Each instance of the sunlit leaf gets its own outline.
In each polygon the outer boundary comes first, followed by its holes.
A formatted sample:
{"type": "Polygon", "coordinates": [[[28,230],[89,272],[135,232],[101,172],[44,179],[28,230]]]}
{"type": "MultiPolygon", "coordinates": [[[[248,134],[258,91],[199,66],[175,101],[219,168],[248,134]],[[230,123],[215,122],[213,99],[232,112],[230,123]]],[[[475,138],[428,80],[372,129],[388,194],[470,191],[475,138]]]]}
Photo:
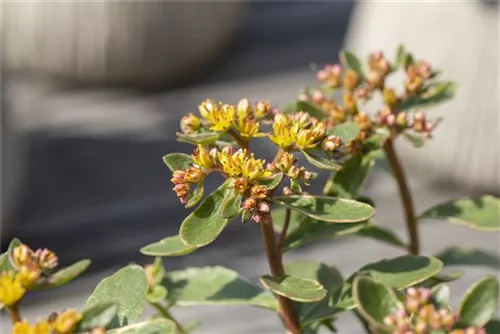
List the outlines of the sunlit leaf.
{"type": "Polygon", "coordinates": [[[325,196],[315,196],[305,195],[303,196],[296,196],[276,197],[275,200],[276,203],[318,220],[334,223],[350,223],[364,221],[375,215],[375,209],[368,205],[354,200],[337,198],[325,196]]]}
{"type": "Polygon", "coordinates": [[[313,153],[314,152],[310,151],[301,150],[301,152],[309,163],[318,168],[331,171],[337,171],[339,170],[343,167],[340,165],[335,161],[318,155],[313,153]]]}
{"type": "Polygon", "coordinates": [[[500,199],[489,195],[473,197],[463,197],[439,204],[425,211],[420,217],[420,219],[435,219],[446,220],[450,222],[465,225],[474,229],[486,231],[496,231],[500,230],[500,199]]]}
{"type": "Polygon", "coordinates": [[[110,328],[115,328],[131,324],[136,322],[142,314],[146,306],[146,295],[148,287],[148,283],[145,272],[140,266],[134,265],[129,265],[111,276],[104,279],[99,283],[85,304],[85,311],[89,310],[97,305],[104,303],[114,303],[118,305],[117,317],[111,323],[110,328]]]}
{"type": "Polygon", "coordinates": [[[312,302],[320,300],[324,298],[326,294],[326,291],[320,283],[314,280],[308,279],[304,279],[288,275],[279,277],[275,277],[268,275],[263,275],[260,279],[264,286],[277,294],[296,301],[305,302],[312,302]]]}
{"type": "Polygon", "coordinates": [[[353,284],[353,296],[360,313],[370,324],[384,330],[389,330],[390,328],[382,322],[386,316],[395,312],[403,306],[392,289],[385,284],[376,281],[371,278],[364,276],[359,276],[354,279],[353,284]]]}
{"type": "Polygon", "coordinates": [[[35,290],[48,289],[55,288],[68,283],[83,273],[90,265],[91,261],[87,259],[77,262],[52,274],[47,278],[38,282],[32,289],[35,290]]]}
{"type": "Polygon", "coordinates": [[[190,167],[193,162],[192,157],[189,155],[181,153],[170,153],[172,154],[168,154],[163,157],[163,161],[168,168],[173,172],[180,169],[184,170],[190,167]]]}
{"type": "Polygon", "coordinates": [[[358,197],[363,189],[364,184],[372,169],[375,163],[374,159],[369,155],[356,154],[347,160],[344,164],[342,169],[332,174],[325,186],[323,191],[325,195],[332,196],[338,196],[344,198],[352,198],[354,199],[358,197]]]}
{"type": "Polygon", "coordinates": [[[140,250],[142,254],[152,256],[180,256],[188,254],[196,250],[196,247],[186,246],[178,235],[165,238],[159,241],[148,245],[144,247],[140,250]]]}
{"type": "Polygon", "coordinates": [[[468,289],[459,309],[460,318],[460,322],[466,325],[480,327],[488,323],[497,310],[499,297],[499,284],[496,277],[489,276],[476,283],[468,289]]]}
{"type": "Polygon", "coordinates": [[[234,271],[220,266],[213,267],[189,268],[182,270],[168,272],[161,284],[168,290],[168,301],[177,305],[185,306],[208,305],[250,305],[275,310],[277,309],[277,303],[275,298],[234,271]]]}
{"type": "Polygon", "coordinates": [[[231,194],[227,189],[233,180],[228,179],[217,189],[205,198],[201,203],[182,223],[179,234],[183,242],[187,245],[193,247],[200,247],[210,243],[215,240],[225,227],[229,219],[223,217],[224,204],[231,194]]]}
{"type": "Polygon", "coordinates": [[[445,266],[459,265],[466,266],[485,266],[490,267],[496,269],[500,269],[500,259],[497,254],[490,253],[482,250],[455,246],[446,249],[434,256],[441,260],[445,266]]]}

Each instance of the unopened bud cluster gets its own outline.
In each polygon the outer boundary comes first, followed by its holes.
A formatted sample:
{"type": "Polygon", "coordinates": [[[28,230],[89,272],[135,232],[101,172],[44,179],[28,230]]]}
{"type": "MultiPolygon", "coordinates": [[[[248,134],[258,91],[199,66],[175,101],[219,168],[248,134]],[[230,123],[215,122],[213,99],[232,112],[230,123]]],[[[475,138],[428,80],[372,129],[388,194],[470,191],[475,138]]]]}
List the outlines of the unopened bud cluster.
{"type": "Polygon", "coordinates": [[[338,101],[319,90],[302,94],[298,99],[310,101],[329,113],[328,126],[349,121],[355,121],[362,130],[353,143],[346,143],[350,151],[355,151],[361,147],[364,140],[368,138],[376,128],[387,128],[394,135],[406,130],[412,130],[426,138],[431,136],[436,124],[426,119],[425,114],[421,111],[410,114],[404,107],[404,102],[410,98],[418,98],[423,96],[427,93],[430,86],[430,82],[436,75],[429,63],[421,60],[411,62],[405,66],[404,93],[398,94],[393,88],[387,87],[387,77],[397,69],[389,61],[382,52],[378,51],[371,54],[368,61],[367,71],[364,75],[351,69],[346,69],[341,64],[327,65],[317,73],[317,78],[326,88],[335,90],[342,89],[342,101],[338,101]],[[380,94],[385,105],[375,115],[371,116],[360,110],[367,101],[373,98],[375,94],[380,94]]]}
{"type": "Polygon", "coordinates": [[[486,334],[485,330],[481,328],[470,327],[465,329],[457,329],[455,328],[459,321],[459,315],[446,308],[438,308],[431,303],[431,293],[430,289],[424,288],[412,288],[407,289],[405,297],[405,307],[398,310],[394,313],[385,317],[384,322],[391,330],[391,334],[429,334],[435,332],[449,334],[486,334]]]}
{"type": "Polygon", "coordinates": [[[47,249],[39,249],[34,252],[25,244],[21,244],[13,249],[12,254],[12,261],[15,267],[16,271],[9,271],[5,272],[0,275],[0,303],[8,307],[15,305],[22,299],[27,290],[31,289],[42,277],[51,273],[58,263],[57,256],[51,251],[47,249]]]}

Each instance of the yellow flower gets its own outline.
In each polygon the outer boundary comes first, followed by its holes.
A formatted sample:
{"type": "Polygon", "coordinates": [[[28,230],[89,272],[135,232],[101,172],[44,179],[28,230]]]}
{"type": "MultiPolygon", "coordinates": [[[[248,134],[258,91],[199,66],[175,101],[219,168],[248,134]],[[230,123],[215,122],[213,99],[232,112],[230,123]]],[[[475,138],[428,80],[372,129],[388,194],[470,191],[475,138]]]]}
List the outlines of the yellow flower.
{"type": "Polygon", "coordinates": [[[16,280],[17,280],[21,283],[23,287],[28,289],[32,287],[37,281],[41,275],[41,270],[39,266],[34,262],[30,262],[20,268],[19,272],[16,275],[16,280]]]}
{"type": "Polygon", "coordinates": [[[287,149],[292,146],[295,142],[297,133],[299,128],[297,123],[291,126],[286,122],[276,122],[276,119],[273,125],[273,134],[269,136],[271,140],[276,143],[279,147],[283,149],[287,149]]]}
{"type": "Polygon", "coordinates": [[[287,173],[294,163],[295,161],[294,155],[286,152],[285,152],[278,158],[275,164],[277,168],[281,171],[285,173],[287,173]]]}
{"type": "Polygon", "coordinates": [[[318,143],[316,142],[317,138],[314,134],[312,130],[308,129],[301,129],[298,133],[296,137],[296,146],[300,149],[306,150],[309,149],[314,148],[318,143]]]}
{"type": "Polygon", "coordinates": [[[251,105],[249,100],[245,98],[239,101],[237,105],[237,111],[238,119],[243,119],[247,118],[251,115],[252,111],[251,105]]]}
{"type": "Polygon", "coordinates": [[[270,101],[261,101],[256,103],[254,112],[256,117],[259,119],[265,118],[266,117],[271,114],[271,106],[269,102],[270,101]]]}
{"type": "Polygon", "coordinates": [[[247,154],[246,150],[239,150],[232,154],[223,151],[218,153],[218,158],[222,168],[223,172],[227,174],[231,177],[242,177],[249,181],[256,180],[268,177],[272,175],[272,173],[264,168],[266,161],[261,159],[255,159],[253,154],[249,155],[247,154]]]}
{"type": "Polygon", "coordinates": [[[235,116],[235,107],[231,105],[225,104],[208,99],[207,99],[199,106],[199,110],[202,117],[209,121],[211,125],[210,129],[216,131],[226,131],[230,129],[233,124],[235,116]]]}
{"type": "Polygon", "coordinates": [[[31,325],[26,321],[28,320],[23,320],[23,321],[15,323],[13,326],[11,333],[12,334],[34,334],[34,330],[31,325]]]}
{"type": "Polygon", "coordinates": [[[59,334],[72,334],[75,329],[82,318],[84,316],[80,313],[74,310],[69,309],[58,315],[53,324],[55,331],[59,334]]]}
{"type": "Polygon", "coordinates": [[[363,112],[360,112],[354,116],[354,120],[358,125],[362,131],[369,131],[371,128],[372,124],[371,120],[367,114],[363,112]]]}
{"type": "Polygon", "coordinates": [[[264,134],[259,132],[259,124],[255,119],[249,118],[238,118],[238,121],[236,125],[236,128],[240,134],[243,138],[248,139],[255,137],[262,137],[266,135],[264,134]]]}
{"type": "Polygon", "coordinates": [[[22,285],[19,279],[15,275],[13,271],[8,272],[4,273],[0,276],[0,302],[6,306],[11,306],[16,304],[25,294],[25,290],[22,285]]]}
{"type": "Polygon", "coordinates": [[[22,244],[14,248],[13,253],[13,259],[16,266],[21,266],[33,260],[33,253],[31,249],[26,245],[22,244]]]}
{"type": "Polygon", "coordinates": [[[49,322],[45,320],[40,321],[34,325],[30,325],[26,320],[23,320],[23,321],[15,323],[12,329],[11,334],[51,334],[52,330],[51,326],[49,322]]]}
{"type": "Polygon", "coordinates": [[[193,151],[192,159],[193,157],[193,162],[200,167],[207,169],[209,169],[213,167],[213,161],[211,156],[207,149],[205,149],[202,145],[198,145],[194,152],[193,151]]]}
{"type": "Polygon", "coordinates": [[[183,133],[190,134],[188,133],[193,133],[197,131],[201,128],[202,124],[200,119],[195,115],[192,113],[190,113],[185,116],[181,118],[180,126],[183,133]]]}

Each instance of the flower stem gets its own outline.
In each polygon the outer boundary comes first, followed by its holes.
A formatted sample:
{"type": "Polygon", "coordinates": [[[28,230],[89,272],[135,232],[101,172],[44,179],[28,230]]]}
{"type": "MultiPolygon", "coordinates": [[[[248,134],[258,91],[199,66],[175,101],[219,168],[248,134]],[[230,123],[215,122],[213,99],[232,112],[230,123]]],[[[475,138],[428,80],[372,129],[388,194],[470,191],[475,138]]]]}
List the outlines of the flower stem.
{"type": "Polygon", "coordinates": [[[18,305],[16,302],[16,304],[9,306],[7,309],[12,322],[12,324],[14,324],[21,321],[21,318],[18,305]]]}
{"type": "Polygon", "coordinates": [[[176,328],[176,333],[181,334],[187,334],[187,332],[186,331],[178,321],[170,312],[167,308],[158,303],[151,303],[152,306],[165,318],[171,320],[174,324],[176,328]]]}
{"type": "MultiPolygon", "coordinates": [[[[281,252],[278,247],[274,233],[272,219],[269,213],[262,217],[260,224],[263,237],[265,243],[267,256],[271,272],[274,277],[279,277],[284,275],[285,273],[282,261],[281,252]]],[[[300,334],[302,333],[296,313],[291,300],[285,297],[278,295],[279,311],[282,319],[288,332],[292,334],[300,334]]]]}
{"type": "Polygon", "coordinates": [[[420,251],[419,238],[418,223],[414,211],[412,196],[409,189],[404,170],[397,157],[394,147],[393,138],[389,138],[384,145],[384,150],[397,182],[402,203],[405,211],[406,223],[410,241],[408,249],[409,252],[414,255],[418,255],[420,251]]]}
{"type": "Polygon", "coordinates": [[[283,226],[278,243],[278,250],[280,253],[281,255],[283,246],[286,240],[286,238],[288,231],[291,215],[291,211],[288,207],[285,211],[285,216],[283,226]]]}
{"type": "Polygon", "coordinates": [[[245,140],[232,128],[228,130],[228,134],[232,136],[236,141],[240,147],[248,151],[249,150],[248,141],[245,140]]]}

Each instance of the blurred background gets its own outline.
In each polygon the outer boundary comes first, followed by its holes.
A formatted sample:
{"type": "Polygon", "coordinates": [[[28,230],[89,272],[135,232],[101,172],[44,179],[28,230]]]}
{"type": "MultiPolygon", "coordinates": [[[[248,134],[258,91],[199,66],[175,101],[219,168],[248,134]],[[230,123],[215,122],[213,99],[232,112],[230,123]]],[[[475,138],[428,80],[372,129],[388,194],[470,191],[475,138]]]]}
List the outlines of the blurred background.
{"type": "MultiPolygon", "coordinates": [[[[345,46],[362,55],[381,48],[391,58],[399,43],[443,71],[445,77],[460,83],[457,98],[434,109],[431,116],[446,116],[434,139],[418,150],[402,142],[399,148],[408,169],[418,212],[434,203],[468,194],[500,194],[500,147],[498,82],[499,20],[497,1],[454,2],[252,1],[85,2],[81,1],[49,2],[2,2],[1,219],[2,251],[14,235],[34,248],[47,247],[55,251],[64,265],[86,257],[94,261],[87,276],[49,294],[39,293],[26,300],[24,315],[30,319],[67,307],[80,308],[100,278],[133,261],[143,264],[152,260],[140,255],[138,248],[175,233],[187,213],[171,190],[170,174],[160,157],[174,151],[190,152],[192,147],[174,141],[180,116],[195,109],[206,96],[235,104],[239,98],[268,99],[278,108],[295,98],[302,87],[315,83],[315,71],[325,64],[338,61],[337,52],[345,46]]],[[[231,224],[216,242],[188,256],[165,260],[166,269],[219,264],[238,270],[254,280],[268,270],[257,225],[231,224]]],[[[265,311],[242,308],[183,308],[174,311],[182,320],[198,319],[203,322],[197,333],[280,333],[279,321],[265,311]]],[[[317,259],[336,266],[347,275],[368,261],[399,255],[400,251],[365,240],[352,238],[325,242],[288,255],[287,259],[317,259]]],[[[451,243],[465,243],[498,253],[500,246],[498,236],[431,221],[422,227],[424,253],[433,254],[451,243]]],[[[390,175],[379,169],[368,182],[366,193],[377,200],[377,221],[405,237],[396,189],[390,175]]],[[[453,287],[460,291],[489,270],[473,268],[453,287]]],[[[359,333],[359,327],[349,315],[340,318],[340,333],[359,333]]],[[[261,146],[258,153],[267,156],[272,148],[261,146]]],[[[10,327],[2,317],[2,330],[10,327]]]]}

